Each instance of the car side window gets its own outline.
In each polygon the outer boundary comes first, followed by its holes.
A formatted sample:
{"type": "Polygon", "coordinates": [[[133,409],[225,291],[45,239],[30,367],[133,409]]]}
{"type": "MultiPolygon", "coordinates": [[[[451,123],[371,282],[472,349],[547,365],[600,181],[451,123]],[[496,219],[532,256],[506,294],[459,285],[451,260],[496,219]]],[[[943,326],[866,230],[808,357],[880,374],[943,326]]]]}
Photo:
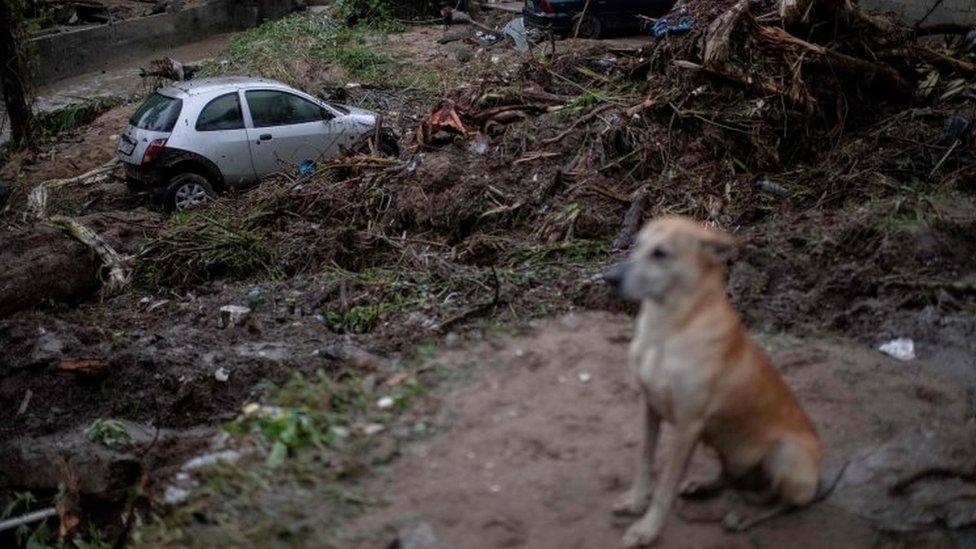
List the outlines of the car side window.
{"type": "Polygon", "coordinates": [[[323,120],[323,116],[319,105],[290,93],[266,90],[254,90],[246,92],[247,101],[255,127],[262,127],[291,125],[323,120]]]}
{"type": "Polygon", "coordinates": [[[196,131],[212,131],[238,129],[245,128],[238,94],[234,92],[217,97],[207,104],[201,112],[196,123],[196,131]]]}

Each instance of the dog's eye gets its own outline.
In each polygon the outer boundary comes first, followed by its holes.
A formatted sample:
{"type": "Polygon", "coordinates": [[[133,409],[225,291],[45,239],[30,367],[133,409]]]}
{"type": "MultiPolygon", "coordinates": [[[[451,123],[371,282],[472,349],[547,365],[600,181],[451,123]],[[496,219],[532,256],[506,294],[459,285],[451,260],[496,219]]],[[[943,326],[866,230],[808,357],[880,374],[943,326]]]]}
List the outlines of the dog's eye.
{"type": "Polygon", "coordinates": [[[667,251],[660,247],[655,247],[652,251],[650,255],[653,259],[663,259],[669,256],[667,251]]]}

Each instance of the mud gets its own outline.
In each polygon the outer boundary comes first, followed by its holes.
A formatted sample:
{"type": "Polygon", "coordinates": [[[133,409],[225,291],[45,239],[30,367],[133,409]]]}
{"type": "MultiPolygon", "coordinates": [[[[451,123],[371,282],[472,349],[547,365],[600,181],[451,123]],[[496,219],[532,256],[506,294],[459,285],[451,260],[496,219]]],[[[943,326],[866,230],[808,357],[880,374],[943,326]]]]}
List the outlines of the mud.
{"type": "MultiPolygon", "coordinates": [[[[410,417],[406,422],[426,420],[438,434],[403,447],[401,456],[385,473],[364,485],[365,492],[382,502],[347,530],[349,547],[384,547],[404,525],[428,523],[443,546],[471,548],[524,547],[616,547],[629,521],[610,516],[612,500],[629,486],[637,442],[636,394],[626,363],[626,347],[633,330],[628,316],[589,312],[572,314],[538,324],[525,334],[443,353],[441,360],[471,375],[471,380],[440,394],[430,414],[410,417]]],[[[901,461],[895,452],[877,454],[879,448],[921,426],[939,430],[971,420],[964,389],[934,370],[967,364],[900,363],[852,340],[844,338],[801,338],[780,334],[763,334],[760,339],[818,427],[826,448],[825,475],[835,476],[844,462],[852,461],[835,491],[826,501],[773,520],[741,535],[726,533],[718,522],[730,508],[744,515],[757,511],[732,493],[714,502],[682,501],[666,525],[660,547],[896,547],[908,543],[945,548],[974,535],[972,530],[950,534],[939,531],[902,535],[887,533],[899,520],[878,520],[856,495],[860,487],[857,473],[866,454],[895,468],[901,461]]],[[[711,452],[698,448],[688,478],[706,478],[718,469],[711,452]]],[[[959,458],[927,441],[922,454],[948,468],[959,458]]],[[[873,492],[873,508],[900,508],[904,500],[893,494],[873,492]]],[[[970,499],[956,502],[973,511],[970,499]]],[[[668,431],[658,455],[667,449],[668,431]]]]}

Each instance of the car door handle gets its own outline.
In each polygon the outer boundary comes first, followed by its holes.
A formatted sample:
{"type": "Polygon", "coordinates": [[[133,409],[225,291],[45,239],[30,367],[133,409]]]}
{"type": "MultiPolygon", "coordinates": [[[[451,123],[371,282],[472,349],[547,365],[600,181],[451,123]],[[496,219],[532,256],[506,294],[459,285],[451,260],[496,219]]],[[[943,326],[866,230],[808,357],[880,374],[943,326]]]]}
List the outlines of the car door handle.
{"type": "Polygon", "coordinates": [[[271,140],[272,138],[272,134],[261,134],[259,137],[260,140],[263,141],[271,140]]]}

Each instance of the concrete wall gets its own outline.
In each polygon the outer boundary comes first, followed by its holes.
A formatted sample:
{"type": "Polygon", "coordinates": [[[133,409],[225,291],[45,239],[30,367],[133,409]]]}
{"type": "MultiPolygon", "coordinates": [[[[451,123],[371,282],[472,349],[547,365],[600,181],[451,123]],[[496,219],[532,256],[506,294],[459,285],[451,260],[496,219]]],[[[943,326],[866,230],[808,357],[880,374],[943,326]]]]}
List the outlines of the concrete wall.
{"type": "Polygon", "coordinates": [[[165,13],[49,35],[32,40],[37,57],[36,84],[47,84],[64,78],[107,69],[125,58],[139,56],[203,39],[211,35],[255,26],[264,20],[277,18],[293,10],[297,3],[293,0],[213,0],[209,2],[172,13],[165,13]]]}
{"type": "MultiPolygon", "coordinates": [[[[916,24],[938,0],[860,0],[860,5],[869,12],[892,12],[904,19],[907,23],[916,24]]],[[[976,25],[976,0],[943,0],[940,4],[925,21],[926,24],[933,23],[959,23],[976,25]]]]}

